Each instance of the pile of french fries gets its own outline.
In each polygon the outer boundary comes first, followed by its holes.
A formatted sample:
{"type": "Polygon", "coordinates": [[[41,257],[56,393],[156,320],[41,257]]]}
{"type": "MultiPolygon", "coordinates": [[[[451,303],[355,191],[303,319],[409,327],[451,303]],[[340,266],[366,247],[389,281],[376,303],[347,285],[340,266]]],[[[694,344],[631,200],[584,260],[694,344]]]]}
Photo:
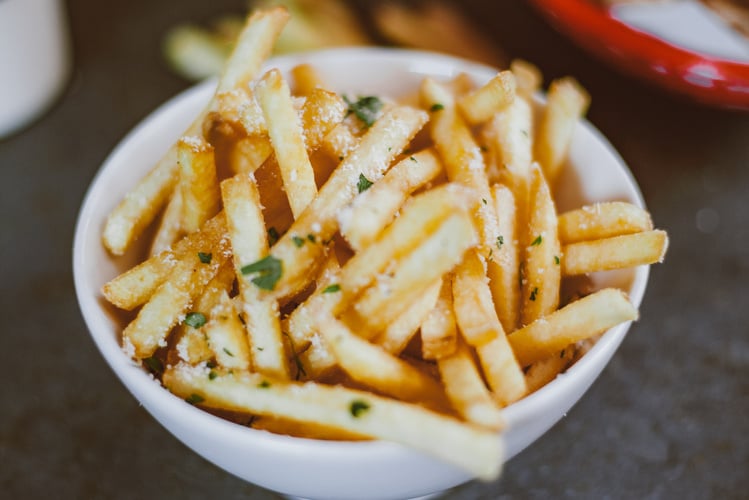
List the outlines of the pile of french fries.
{"type": "Polygon", "coordinates": [[[282,7],[255,12],[248,20],[210,102],[186,132],[110,214],[103,230],[103,244],[115,257],[134,250],[136,240],[153,232],[149,257],[104,285],[103,297],[130,315],[121,337],[123,350],[157,376],[171,392],[206,410],[251,427],[310,438],[391,440],[430,453],[487,480],[498,476],[502,462],[502,409],[549,382],[579,356],[578,344],[638,315],[625,294],[618,290],[580,291],[576,300],[562,304],[559,294],[565,278],[661,261],[667,245],[666,233],[654,229],[648,212],[624,202],[600,203],[562,214],[556,212],[552,189],[563,165],[574,128],[588,105],[588,95],[570,77],[552,82],[541,121],[535,125],[530,101],[542,82],[537,68],[519,61],[479,88],[463,75],[445,83],[426,78],[418,90],[420,106],[400,104],[381,96],[343,96],[327,89],[312,66],[298,65],[286,77],[276,69],[259,73],[289,15],[282,7]]]}

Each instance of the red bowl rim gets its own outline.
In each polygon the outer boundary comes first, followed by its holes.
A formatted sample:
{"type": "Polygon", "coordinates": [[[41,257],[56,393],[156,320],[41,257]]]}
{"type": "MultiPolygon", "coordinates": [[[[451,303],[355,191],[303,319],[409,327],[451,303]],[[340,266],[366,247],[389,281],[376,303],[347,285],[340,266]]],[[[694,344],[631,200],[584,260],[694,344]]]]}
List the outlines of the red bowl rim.
{"type": "Polygon", "coordinates": [[[707,104],[749,110],[749,64],[729,60],[698,53],[669,43],[661,39],[638,30],[612,17],[606,9],[586,0],[530,0],[556,28],[596,55],[633,74],[707,104]]]}

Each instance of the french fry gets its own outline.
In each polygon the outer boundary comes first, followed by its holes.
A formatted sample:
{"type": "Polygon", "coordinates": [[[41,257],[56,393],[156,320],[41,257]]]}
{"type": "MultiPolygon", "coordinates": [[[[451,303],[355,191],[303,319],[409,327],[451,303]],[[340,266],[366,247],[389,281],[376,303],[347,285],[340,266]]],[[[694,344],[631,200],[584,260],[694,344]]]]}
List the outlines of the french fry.
{"type": "Polygon", "coordinates": [[[572,361],[574,356],[575,350],[572,346],[568,346],[557,355],[554,355],[534,363],[529,366],[526,372],[525,376],[529,394],[536,391],[550,382],[566,369],[566,368],[572,361]]]}
{"type": "Polygon", "coordinates": [[[325,138],[322,147],[324,152],[330,157],[339,162],[343,161],[345,157],[355,150],[360,140],[354,135],[347,123],[341,123],[332,130],[325,138]]]}
{"type": "Polygon", "coordinates": [[[328,315],[318,319],[319,330],[333,354],[337,362],[351,378],[382,393],[402,400],[421,403],[436,409],[445,408],[446,402],[444,393],[439,383],[402,359],[390,353],[382,347],[371,343],[354,334],[341,322],[328,315]]]}
{"type": "Polygon", "coordinates": [[[216,360],[220,366],[230,369],[248,370],[251,366],[250,348],[247,335],[231,300],[225,290],[221,290],[217,305],[210,310],[210,318],[204,327],[204,332],[210,347],[215,354],[216,360]]]}
{"type": "Polygon", "coordinates": [[[487,480],[496,478],[501,468],[502,458],[502,447],[500,439],[493,430],[483,429],[430,411],[413,404],[400,402],[362,391],[313,383],[276,382],[260,374],[248,373],[220,374],[210,381],[206,368],[181,364],[166,370],[162,382],[176,395],[209,407],[277,417],[323,425],[364,436],[395,442],[417,449],[463,468],[480,478],[487,480]]]}
{"type": "Polygon", "coordinates": [[[456,321],[463,338],[471,345],[475,347],[486,379],[496,398],[503,406],[521,398],[526,392],[525,382],[521,368],[516,361],[494,307],[481,258],[474,252],[469,252],[454,274],[453,285],[454,308],[456,321]]]}
{"type": "Polygon", "coordinates": [[[392,161],[405,147],[427,120],[426,114],[409,107],[396,107],[384,115],[371,126],[362,138],[358,148],[342,161],[313,201],[271,250],[272,257],[284,263],[284,271],[271,293],[276,298],[287,297],[305,288],[315,276],[315,271],[322,263],[327,248],[318,242],[328,241],[338,229],[337,213],[355,197],[361,176],[372,181],[379,179],[392,161]],[[306,238],[311,234],[318,243],[299,246],[294,242],[299,238],[306,238]]]}
{"type": "Polygon", "coordinates": [[[149,256],[155,256],[161,252],[169,249],[183,235],[183,231],[181,223],[182,205],[182,197],[179,189],[175,189],[165,209],[152,241],[149,256]]]}
{"type": "Polygon", "coordinates": [[[469,124],[474,125],[482,124],[490,119],[494,114],[507,106],[515,99],[516,91],[516,83],[514,74],[510,71],[501,71],[493,78],[483,86],[461,97],[458,101],[458,107],[469,124]]]}
{"type": "Polygon", "coordinates": [[[452,355],[457,348],[458,337],[453,307],[452,282],[452,277],[446,276],[442,281],[438,298],[434,306],[422,323],[420,329],[422,348],[422,357],[427,360],[438,360],[452,355]]]}
{"type": "Polygon", "coordinates": [[[561,271],[564,276],[569,276],[607,270],[627,268],[642,265],[662,262],[668,247],[668,237],[666,232],[661,230],[653,230],[590,241],[567,244],[562,249],[563,256],[562,260],[561,271]]]}
{"type": "Polygon", "coordinates": [[[522,240],[526,242],[522,267],[521,323],[526,325],[558,308],[561,282],[561,253],[558,235],[556,210],[549,187],[539,167],[534,165],[532,171],[528,225],[526,235],[522,240]]]}
{"type": "Polygon", "coordinates": [[[519,362],[525,366],[555,355],[572,343],[597,335],[623,322],[637,320],[638,312],[621,290],[606,288],[573,302],[558,310],[510,334],[508,339],[519,362]]]}
{"type": "Polygon", "coordinates": [[[230,171],[235,174],[253,174],[263,165],[273,152],[272,146],[267,136],[261,136],[253,135],[236,140],[233,144],[229,155],[230,171]]]}
{"type": "Polygon", "coordinates": [[[293,215],[297,219],[317,193],[314,172],[305,147],[301,124],[293,105],[289,88],[278,70],[274,69],[265,74],[259,81],[255,89],[259,105],[262,109],[283,181],[293,215]]]}
{"type": "Polygon", "coordinates": [[[311,90],[305,101],[300,115],[307,152],[313,152],[321,148],[328,135],[343,121],[347,108],[342,98],[333,92],[320,88],[311,90]]]}
{"type": "Polygon", "coordinates": [[[208,253],[226,230],[226,219],[221,213],[205,224],[201,231],[187,236],[175,244],[173,249],[168,249],[132,268],[109,281],[102,288],[102,293],[109,302],[124,310],[132,310],[148,301],[157,288],[168,278],[180,260],[189,255],[194,256],[200,252],[208,253]]]}
{"type": "MultiPolygon", "coordinates": [[[[123,343],[126,353],[133,358],[140,359],[152,356],[158,347],[166,346],[167,335],[183,318],[190,323],[190,305],[214,276],[222,263],[230,253],[227,241],[220,240],[210,243],[209,247],[214,258],[208,263],[204,263],[197,254],[188,254],[171,270],[169,279],[161,284],[149,300],[140,310],[137,316],[123,331],[123,343]]],[[[206,320],[201,312],[193,312],[193,323],[201,323],[206,320]]]]}
{"type": "Polygon", "coordinates": [[[298,64],[291,69],[290,73],[294,86],[294,91],[295,95],[305,96],[309,96],[315,89],[323,87],[323,83],[316,69],[311,64],[298,64]]]}
{"type": "Polygon", "coordinates": [[[433,150],[424,150],[398,162],[376,183],[356,197],[351,206],[344,209],[339,216],[340,232],[354,250],[361,250],[370,244],[387,224],[391,222],[410,194],[436,177],[441,171],[441,163],[433,150]]]}
{"type": "Polygon", "coordinates": [[[271,297],[263,296],[261,287],[267,287],[281,270],[281,264],[268,257],[268,241],[261,210],[258,191],[254,183],[249,177],[240,174],[221,182],[221,191],[238,282],[251,348],[252,364],[255,370],[282,379],[289,379],[289,371],[280,326],[278,303],[271,297]]]}
{"type": "Polygon", "coordinates": [[[392,321],[401,314],[440,277],[449,272],[461,261],[465,252],[476,245],[477,241],[474,227],[469,217],[465,214],[457,212],[446,219],[437,230],[412,252],[398,261],[396,265],[398,270],[392,277],[387,274],[380,275],[375,283],[365,291],[353,306],[349,320],[354,324],[366,325],[371,332],[380,332],[392,321]]]}
{"type": "Polygon", "coordinates": [[[507,187],[497,184],[492,187],[492,198],[498,217],[497,235],[496,247],[490,257],[498,264],[497,271],[490,282],[490,287],[497,314],[503,327],[506,332],[514,331],[519,323],[520,294],[519,277],[520,254],[518,246],[517,209],[512,191],[507,187]]]}
{"type": "Polygon", "coordinates": [[[398,317],[386,326],[384,330],[373,339],[373,343],[377,344],[390,353],[398,355],[403,351],[414,336],[435,306],[440,293],[442,281],[443,280],[439,279],[426,289],[423,294],[419,297],[398,317]]]}
{"type": "Polygon", "coordinates": [[[585,113],[590,103],[590,96],[572,77],[565,77],[552,82],[548,90],[547,101],[539,127],[534,149],[534,157],[541,165],[550,185],[554,185],[567,153],[577,123],[585,113]]]}
{"type": "Polygon", "coordinates": [[[520,59],[513,59],[510,64],[510,71],[514,74],[516,81],[516,92],[526,98],[530,98],[540,89],[543,79],[541,72],[537,66],[527,61],[520,59]]]}
{"type": "Polygon", "coordinates": [[[649,213],[644,209],[630,203],[613,201],[598,203],[586,206],[560,214],[558,219],[559,239],[562,244],[567,244],[590,240],[594,240],[644,231],[649,231],[653,229],[653,224],[649,213]]]}
{"type": "Polygon", "coordinates": [[[504,425],[504,420],[500,410],[486,386],[467,346],[463,343],[459,342],[454,352],[447,356],[440,358],[437,363],[445,391],[453,407],[465,420],[490,429],[501,430],[504,425]]]}
{"type": "Polygon", "coordinates": [[[181,206],[181,225],[185,232],[190,233],[198,230],[207,220],[215,215],[219,209],[220,199],[213,147],[201,137],[191,136],[183,136],[178,142],[178,164],[180,168],[180,179],[179,184],[182,201],[181,206]]]}

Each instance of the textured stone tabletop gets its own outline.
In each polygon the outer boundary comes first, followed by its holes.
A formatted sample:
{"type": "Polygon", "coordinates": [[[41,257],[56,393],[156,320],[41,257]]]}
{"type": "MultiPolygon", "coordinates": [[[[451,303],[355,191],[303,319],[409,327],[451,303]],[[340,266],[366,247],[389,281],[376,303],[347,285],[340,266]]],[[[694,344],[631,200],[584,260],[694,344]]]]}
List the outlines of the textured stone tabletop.
{"type": "MultiPolygon", "coordinates": [[[[610,365],[584,398],[545,436],[507,464],[502,479],[492,484],[469,483],[447,494],[447,499],[529,498],[746,498],[749,493],[749,150],[749,115],[700,107],[627,78],[594,60],[557,34],[524,1],[490,2],[462,1],[466,12],[510,54],[538,63],[547,78],[574,74],[594,96],[589,118],[609,138],[635,174],[657,226],[668,230],[672,241],[666,264],[654,267],[640,316],[610,365]]],[[[204,21],[217,13],[241,11],[245,1],[152,1],[106,2],[71,0],[69,6],[75,54],[74,76],[60,101],[39,123],[0,143],[1,212],[4,222],[0,237],[0,316],[4,332],[0,338],[0,363],[6,372],[0,383],[0,498],[236,498],[266,500],[277,496],[236,479],[189,451],[163,429],[135,401],[107,367],[87,333],[74,296],[71,269],[71,243],[76,215],[86,188],[106,155],[123,135],[154,108],[189,85],[166,69],[159,49],[164,32],[177,22],[204,21]]]]}

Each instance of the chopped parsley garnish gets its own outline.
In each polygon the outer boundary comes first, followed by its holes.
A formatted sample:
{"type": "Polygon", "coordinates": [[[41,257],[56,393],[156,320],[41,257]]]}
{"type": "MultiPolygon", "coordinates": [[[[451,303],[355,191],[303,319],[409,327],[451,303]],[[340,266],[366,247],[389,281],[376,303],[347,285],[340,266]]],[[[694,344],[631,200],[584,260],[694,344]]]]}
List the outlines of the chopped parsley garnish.
{"type": "Polygon", "coordinates": [[[207,321],[205,315],[199,312],[189,312],[185,317],[184,322],[185,324],[194,328],[199,328],[203,326],[207,321]]]}
{"type": "Polygon", "coordinates": [[[191,404],[198,404],[204,402],[205,400],[202,396],[198,394],[192,393],[190,396],[185,399],[185,401],[191,404]]]}
{"type": "Polygon", "coordinates": [[[443,105],[440,103],[435,103],[430,107],[430,111],[433,112],[439,111],[444,109],[444,105],[443,105]]]}
{"type": "Polygon", "coordinates": [[[206,264],[210,264],[212,259],[212,253],[210,253],[198,252],[198,256],[201,263],[206,264]]]}
{"type": "Polygon", "coordinates": [[[414,162],[418,162],[418,161],[414,156],[410,156],[410,160],[414,162]]]}
{"type": "Polygon", "coordinates": [[[488,203],[486,199],[484,198],[481,199],[481,200],[484,205],[487,205],[488,203]]]}
{"type": "Polygon", "coordinates": [[[346,96],[343,98],[348,106],[347,114],[354,114],[358,119],[362,121],[367,128],[371,126],[376,121],[378,113],[382,109],[383,105],[382,101],[377,96],[369,96],[359,97],[357,101],[352,101],[346,96]]]}
{"type": "Polygon", "coordinates": [[[214,360],[210,360],[206,362],[206,366],[211,369],[212,369],[217,367],[217,362],[214,360]]]}
{"type": "Polygon", "coordinates": [[[534,288],[531,292],[529,299],[532,301],[535,301],[539,290],[538,287],[534,287],[534,288]]]}
{"type": "Polygon", "coordinates": [[[288,339],[289,345],[291,349],[293,360],[297,369],[297,372],[294,379],[298,380],[302,376],[307,376],[306,371],[296,350],[293,340],[289,334],[285,331],[281,333],[288,339]]]}
{"type": "Polygon", "coordinates": [[[554,259],[556,265],[560,265],[560,258],[557,254],[556,256],[555,254],[554,259]]]}
{"type": "Polygon", "coordinates": [[[242,275],[258,273],[251,281],[260,288],[266,290],[273,290],[277,282],[281,277],[283,272],[282,261],[270,255],[262,259],[241,268],[242,275]]]}
{"type": "Polygon", "coordinates": [[[215,371],[211,370],[208,375],[209,380],[214,380],[218,375],[215,371]]]}
{"type": "Polygon", "coordinates": [[[541,244],[542,242],[542,236],[540,235],[536,237],[536,238],[531,244],[531,246],[537,246],[541,244]]]}
{"type": "Polygon", "coordinates": [[[373,182],[368,179],[361,173],[360,173],[357,185],[358,191],[360,194],[370,188],[373,184],[373,182]]]}
{"type": "Polygon", "coordinates": [[[340,284],[336,283],[334,284],[329,285],[324,289],[323,289],[322,293],[332,293],[337,292],[341,290],[340,284]]]}
{"type": "Polygon", "coordinates": [[[314,234],[310,233],[307,236],[307,238],[310,242],[315,243],[316,243],[316,238],[314,234]]]}
{"type": "Polygon", "coordinates": [[[259,383],[257,387],[259,388],[266,389],[271,387],[271,385],[269,381],[264,379],[259,383]]]}
{"type": "Polygon", "coordinates": [[[234,355],[230,350],[225,347],[224,346],[223,350],[226,354],[232,357],[234,357],[234,355]]]}
{"type": "Polygon", "coordinates": [[[143,362],[149,371],[156,375],[162,374],[164,370],[164,366],[162,362],[157,356],[152,356],[147,358],[143,359],[143,362]]]}
{"type": "Polygon", "coordinates": [[[273,245],[279,240],[280,236],[278,232],[275,227],[270,227],[267,231],[268,238],[268,242],[269,246],[273,245]]]}
{"type": "Polygon", "coordinates": [[[498,249],[502,249],[501,248],[504,243],[504,240],[502,235],[499,235],[497,238],[497,245],[498,249]]]}
{"type": "Polygon", "coordinates": [[[353,417],[357,418],[370,409],[370,405],[366,401],[360,400],[353,400],[350,405],[350,412],[353,417]]]}
{"type": "Polygon", "coordinates": [[[293,242],[296,247],[299,248],[304,244],[304,239],[301,237],[297,236],[293,236],[292,239],[293,242]]]}
{"type": "Polygon", "coordinates": [[[487,260],[492,261],[493,261],[493,248],[490,248],[489,254],[488,255],[487,260]]]}

